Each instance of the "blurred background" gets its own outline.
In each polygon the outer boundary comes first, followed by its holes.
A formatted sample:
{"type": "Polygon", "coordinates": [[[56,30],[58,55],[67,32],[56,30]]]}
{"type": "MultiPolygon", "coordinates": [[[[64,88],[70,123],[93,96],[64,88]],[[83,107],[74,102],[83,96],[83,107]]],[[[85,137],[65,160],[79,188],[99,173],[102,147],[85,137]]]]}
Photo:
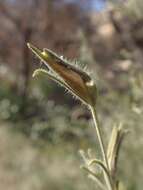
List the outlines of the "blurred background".
{"type": "Polygon", "coordinates": [[[143,140],[142,136],[143,132],[143,60],[143,0],[33,0],[0,0],[0,189],[11,190],[83,190],[96,189],[95,185],[80,168],[82,161],[78,152],[79,149],[87,150],[90,147],[95,154],[98,154],[98,146],[96,137],[89,111],[70,95],[64,92],[65,90],[44,76],[32,79],[32,73],[34,69],[39,67],[39,60],[35,58],[25,44],[29,41],[40,48],[48,48],[65,57],[72,61],[79,60],[81,67],[88,67],[88,70],[92,72],[98,87],[99,95],[97,103],[97,108],[102,129],[107,141],[110,135],[112,127],[117,123],[122,122],[130,132],[124,141],[119,161],[119,176],[128,190],[142,190],[143,166],[143,140]]]}

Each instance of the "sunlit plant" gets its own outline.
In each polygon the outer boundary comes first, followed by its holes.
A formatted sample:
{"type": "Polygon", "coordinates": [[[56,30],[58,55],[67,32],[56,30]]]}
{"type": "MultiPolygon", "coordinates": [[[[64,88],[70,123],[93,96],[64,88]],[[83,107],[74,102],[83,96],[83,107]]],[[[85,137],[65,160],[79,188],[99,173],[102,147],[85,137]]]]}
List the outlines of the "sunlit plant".
{"type": "Polygon", "coordinates": [[[40,68],[35,70],[33,74],[34,77],[40,74],[46,74],[49,78],[49,79],[53,80],[65,88],[75,96],[89,108],[91,112],[99,143],[101,155],[101,159],[93,158],[91,157],[89,151],[86,157],[85,151],[80,151],[84,161],[83,169],[87,171],[90,177],[95,180],[98,186],[103,190],[120,190],[122,185],[121,184],[117,177],[117,163],[119,155],[119,150],[124,136],[126,132],[122,127],[122,124],[113,127],[110,138],[107,148],[105,145],[104,139],[102,135],[97,115],[96,107],[97,99],[97,89],[95,81],[91,77],[87,72],[63,58],[64,57],[60,56],[48,49],[43,49],[42,51],[32,45],[28,43],[28,46],[37,57],[46,65],[47,69],[40,68]],[[93,169],[93,165],[96,167],[93,169]]]}

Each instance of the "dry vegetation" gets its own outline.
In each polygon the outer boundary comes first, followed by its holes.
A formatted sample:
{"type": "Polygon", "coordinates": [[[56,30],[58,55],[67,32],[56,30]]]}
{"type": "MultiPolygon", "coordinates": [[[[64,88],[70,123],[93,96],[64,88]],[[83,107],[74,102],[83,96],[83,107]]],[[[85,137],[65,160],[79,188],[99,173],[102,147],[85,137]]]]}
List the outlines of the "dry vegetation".
{"type": "Polygon", "coordinates": [[[96,141],[94,133],[94,129],[86,126],[91,125],[91,119],[88,111],[80,106],[78,102],[74,100],[69,96],[63,94],[63,90],[50,81],[43,77],[38,80],[33,80],[31,76],[33,69],[39,62],[35,59],[27,48],[26,42],[29,41],[40,47],[45,47],[50,49],[71,59],[78,58],[94,72],[99,74],[95,77],[97,81],[100,95],[98,102],[99,118],[103,127],[103,132],[109,134],[114,123],[123,122],[125,127],[130,131],[124,142],[123,149],[119,162],[119,175],[126,186],[128,190],[142,190],[142,178],[143,174],[142,165],[143,155],[142,151],[143,143],[143,129],[142,125],[143,121],[143,96],[142,92],[143,86],[142,80],[143,66],[142,61],[143,43],[142,22],[143,24],[142,5],[142,0],[128,0],[128,3],[118,6],[115,5],[101,12],[87,13],[84,8],[85,4],[66,4],[61,0],[54,1],[38,0],[15,0],[15,4],[11,4],[9,0],[0,0],[0,36],[1,40],[0,45],[0,156],[0,189],[13,190],[64,190],[83,189],[81,190],[95,189],[95,184],[90,180],[86,178],[86,174],[79,169],[81,161],[78,152],[80,148],[86,149],[90,147],[98,154],[94,145],[96,141]],[[32,67],[33,61],[37,63],[32,67]]]}

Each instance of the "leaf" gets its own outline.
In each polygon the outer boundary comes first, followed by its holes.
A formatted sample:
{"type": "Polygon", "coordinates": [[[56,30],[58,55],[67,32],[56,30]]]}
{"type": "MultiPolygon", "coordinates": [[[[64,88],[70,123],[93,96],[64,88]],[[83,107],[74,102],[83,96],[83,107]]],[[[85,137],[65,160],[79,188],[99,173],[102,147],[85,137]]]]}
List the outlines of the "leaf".
{"type": "Polygon", "coordinates": [[[127,132],[123,128],[121,123],[118,127],[116,126],[113,127],[110,139],[108,146],[107,153],[107,155],[109,166],[110,171],[113,178],[115,178],[116,174],[117,167],[117,163],[119,155],[119,151],[123,140],[123,138],[127,132]]]}

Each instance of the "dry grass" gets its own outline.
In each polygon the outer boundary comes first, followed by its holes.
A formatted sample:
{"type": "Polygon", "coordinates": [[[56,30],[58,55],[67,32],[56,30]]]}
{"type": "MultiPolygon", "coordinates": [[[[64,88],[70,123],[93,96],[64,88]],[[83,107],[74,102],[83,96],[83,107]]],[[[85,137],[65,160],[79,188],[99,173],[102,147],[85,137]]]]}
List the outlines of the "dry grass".
{"type": "Polygon", "coordinates": [[[65,148],[60,145],[59,144],[60,148],[53,147],[50,145],[37,145],[30,140],[21,134],[12,132],[5,124],[1,124],[0,131],[0,189],[13,190],[46,190],[50,189],[54,190],[58,189],[87,189],[93,186],[92,182],[88,181],[82,174],[81,170],[79,168],[78,156],[73,157],[73,152],[72,147],[65,148]]]}

